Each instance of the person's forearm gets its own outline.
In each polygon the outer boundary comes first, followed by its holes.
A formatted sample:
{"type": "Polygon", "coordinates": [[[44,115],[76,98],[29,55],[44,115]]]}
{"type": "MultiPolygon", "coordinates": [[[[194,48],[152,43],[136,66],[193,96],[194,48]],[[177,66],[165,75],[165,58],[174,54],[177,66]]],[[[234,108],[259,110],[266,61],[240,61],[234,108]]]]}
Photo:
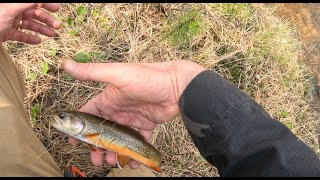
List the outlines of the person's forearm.
{"type": "Polygon", "coordinates": [[[213,165],[217,167],[221,176],[320,176],[320,161],[314,152],[306,145],[297,138],[288,128],[272,118],[263,108],[252,99],[236,87],[227,81],[215,72],[207,70],[196,76],[184,91],[179,100],[179,107],[182,115],[183,121],[195,144],[204,158],[213,165]]]}

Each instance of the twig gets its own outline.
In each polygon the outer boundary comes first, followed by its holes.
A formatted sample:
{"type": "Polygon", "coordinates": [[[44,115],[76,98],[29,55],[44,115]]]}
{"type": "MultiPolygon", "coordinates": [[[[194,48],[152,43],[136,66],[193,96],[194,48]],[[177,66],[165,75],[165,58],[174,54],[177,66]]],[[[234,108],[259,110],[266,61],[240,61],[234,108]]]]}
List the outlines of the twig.
{"type": "Polygon", "coordinates": [[[221,61],[225,59],[231,58],[232,57],[236,54],[243,51],[242,49],[238,50],[237,50],[226,55],[221,56],[216,60],[217,62],[221,61]]]}

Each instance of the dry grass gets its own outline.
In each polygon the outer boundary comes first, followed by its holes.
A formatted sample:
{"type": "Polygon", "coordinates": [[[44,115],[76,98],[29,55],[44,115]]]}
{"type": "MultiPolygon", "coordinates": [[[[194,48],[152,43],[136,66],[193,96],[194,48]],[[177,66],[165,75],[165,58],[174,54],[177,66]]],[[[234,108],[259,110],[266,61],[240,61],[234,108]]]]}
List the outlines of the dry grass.
{"type": "MultiPolygon", "coordinates": [[[[316,114],[308,105],[310,98],[310,83],[306,77],[310,76],[307,70],[302,64],[303,54],[294,30],[288,23],[281,20],[272,15],[272,10],[261,4],[123,4],[63,4],[61,10],[57,15],[65,24],[58,32],[59,38],[45,38],[42,44],[34,46],[14,43],[7,43],[7,47],[14,60],[26,78],[27,93],[25,103],[28,111],[32,116],[32,108],[36,104],[40,104],[40,111],[34,120],[34,131],[53,156],[61,168],[70,163],[78,167],[89,175],[105,176],[110,168],[107,164],[100,167],[94,167],[89,160],[89,150],[85,145],[75,148],[67,144],[67,136],[48,126],[47,121],[44,116],[47,112],[57,109],[78,109],[90,99],[101,91],[105,85],[97,82],[81,82],[73,79],[64,73],[60,66],[65,58],[72,59],[77,52],[91,53],[93,62],[146,62],[167,61],[182,59],[194,61],[210,69],[214,69],[230,81],[246,92],[265,108],[275,118],[286,124],[298,136],[320,155],[319,144],[316,133],[316,126],[319,122],[316,114]],[[44,61],[49,64],[49,73],[41,73],[41,65],[44,61]],[[88,13],[79,17],[77,11],[80,6],[86,7],[88,13]],[[68,26],[67,21],[68,17],[75,18],[74,25],[68,26]],[[57,50],[57,55],[50,55],[52,47],[57,50]],[[77,30],[76,36],[68,34],[73,30],[77,30]],[[93,56],[91,52],[98,52],[99,57],[93,56]],[[37,77],[30,78],[30,74],[37,77]]],[[[164,154],[161,176],[218,176],[217,170],[206,162],[199,153],[183,125],[181,119],[177,119],[171,122],[158,126],[151,142],[164,154]]]]}

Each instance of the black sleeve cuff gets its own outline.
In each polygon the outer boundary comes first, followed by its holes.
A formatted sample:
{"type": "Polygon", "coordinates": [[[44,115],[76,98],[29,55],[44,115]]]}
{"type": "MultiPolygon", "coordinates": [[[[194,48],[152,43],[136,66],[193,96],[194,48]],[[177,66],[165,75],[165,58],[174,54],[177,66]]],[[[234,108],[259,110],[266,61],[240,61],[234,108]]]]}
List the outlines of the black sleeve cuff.
{"type": "Polygon", "coordinates": [[[186,88],[179,100],[179,106],[185,126],[203,157],[218,168],[220,175],[255,175],[259,176],[264,175],[303,175],[307,174],[307,176],[319,174],[320,165],[319,160],[313,151],[296,137],[288,128],[272,118],[262,107],[251,98],[235,86],[230,83],[218,74],[210,70],[206,70],[195,77],[186,88]]]}

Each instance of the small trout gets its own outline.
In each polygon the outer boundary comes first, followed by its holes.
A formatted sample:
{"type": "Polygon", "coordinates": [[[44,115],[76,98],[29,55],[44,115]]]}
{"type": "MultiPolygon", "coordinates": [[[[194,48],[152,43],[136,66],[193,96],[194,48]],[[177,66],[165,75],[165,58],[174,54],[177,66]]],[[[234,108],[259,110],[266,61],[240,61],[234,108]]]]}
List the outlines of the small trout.
{"type": "Polygon", "coordinates": [[[53,114],[53,118],[50,120],[50,124],[57,129],[65,133],[91,145],[112,151],[117,154],[117,163],[120,168],[123,168],[129,161],[131,159],[135,160],[148,167],[155,172],[160,173],[161,171],[160,165],[161,159],[161,153],[153,146],[147,142],[145,140],[137,131],[133,129],[90,114],[85,113],[76,111],[58,111],[53,114]]]}

